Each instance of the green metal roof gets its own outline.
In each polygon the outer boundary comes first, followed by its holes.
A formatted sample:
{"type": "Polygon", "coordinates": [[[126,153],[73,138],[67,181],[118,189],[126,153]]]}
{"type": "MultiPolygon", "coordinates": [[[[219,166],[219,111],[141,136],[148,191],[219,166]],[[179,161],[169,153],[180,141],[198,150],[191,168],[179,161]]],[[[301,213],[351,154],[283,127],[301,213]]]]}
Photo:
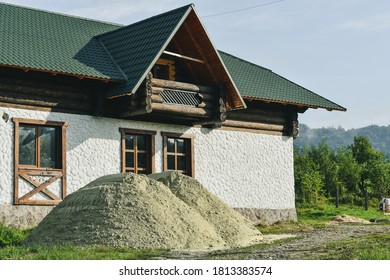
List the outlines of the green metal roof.
{"type": "MultiPolygon", "coordinates": [[[[73,75],[98,79],[115,80],[119,81],[108,97],[134,93],[185,19],[192,9],[194,5],[188,5],[127,26],[97,21],[7,4],[0,3],[0,65],[73,75]]],[[[228,71],[242,96],[267,101],[299,105],[315,108],[325,108],[329,110],[344,110],[346,109],[266,69],[223,52],[219,52],[228,71]]]]}
{"type": "Polygon", "coordinates": [[[309,90],[302,87],[267,69],[221,51],[219,53],[226,66],[240,93],[244,98],[255,99],[279,103],[298,105],[314,108],[324,108],[330,110],[335,110],[346,111],[345,108],[327,99],[320,96],[309,90]]]}
{"type": "Polygon", "coordinates": [[[120,80],[124,80],[123,75],[99,42],[92,38],[96,35],[104,33],[118,28],[118,25],[111,24],[74,17],[38,10],[1,3],[0,4],[0,65],[2,65],[82,76],[105,79],[120,80]]]}

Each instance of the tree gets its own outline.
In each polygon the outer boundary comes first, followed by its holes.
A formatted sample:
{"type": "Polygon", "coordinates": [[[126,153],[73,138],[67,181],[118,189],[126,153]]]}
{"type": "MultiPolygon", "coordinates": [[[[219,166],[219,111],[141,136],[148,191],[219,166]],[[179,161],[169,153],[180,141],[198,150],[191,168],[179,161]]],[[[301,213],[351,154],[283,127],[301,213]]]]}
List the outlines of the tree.
{"type": "Polygon", "coordinates": [[[327,196],[335,199],[335,204],[337,208],[339,204],[339,193],[340,183],[338,177],[338,171],[339,167],[336,160],[336,156],[335,152],[331,150],[327,143],[325,139],[317,146],[312,146],[308,153],[313,162],[318,166],[318,170],[322,176],[323,180],[323,186],[327,196]]]}
{"type": "Polygon", "coordinates": [[[375,198],[380,199],[384,197],[388,197],[390,194],[390,163],[386,160],[382,160],[384,161],[379,161],[375,164],[375,168],[372,169],[372,177],[370,183],[372,184],[373,188],[373,194],[375,198]]]}
{"type": "Polygon", "coordinates": [[[372,146],[368,138],[364,136],[355,136],[354,139],[354,143],[350,147],[352,154],[354,158],[361,168],[360,177],[358,182],[358,186],[360,190],[364,197],[364,202],[365,210],[368,210],[368,195],[372,190],[373,185],[372,182],[375,181],[375,168],[379,163],[384,161],[384,155],[372,148],[372,146]]]}
{"type": "Polygon", "coordinates": [[[357,188],[360,178],[361,168],[355,159],[352,154],[352,150],[347,148],[342,148],[344,149],[339,150],[336,156],[336,160],[339,166],[338,173],[338,178],[340,185],[342,201],[354,204],[357,195],[359,191],[357,188]]]}

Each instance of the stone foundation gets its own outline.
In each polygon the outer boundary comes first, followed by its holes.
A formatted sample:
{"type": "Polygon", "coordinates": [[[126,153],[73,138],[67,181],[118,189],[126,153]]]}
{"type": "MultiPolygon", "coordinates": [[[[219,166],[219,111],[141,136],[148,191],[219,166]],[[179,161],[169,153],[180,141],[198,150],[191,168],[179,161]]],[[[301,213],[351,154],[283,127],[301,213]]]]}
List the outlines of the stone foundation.
{"type": "Polygon", "coordinates": [[[267,209],[247,208],[233,208],[247,218],[250,221],[256,225],[270,225],[279,222],[297,221],[297,215],[295,209],[267,209]]]}
{"type": "Polygon", "coordinates": [[[36,226],[55,206],[40,206],[20,205],[16,206],[12,205],[0,205],[0,222],[8,226],[18,227],[23,228],[30,228],[36,226]]]}

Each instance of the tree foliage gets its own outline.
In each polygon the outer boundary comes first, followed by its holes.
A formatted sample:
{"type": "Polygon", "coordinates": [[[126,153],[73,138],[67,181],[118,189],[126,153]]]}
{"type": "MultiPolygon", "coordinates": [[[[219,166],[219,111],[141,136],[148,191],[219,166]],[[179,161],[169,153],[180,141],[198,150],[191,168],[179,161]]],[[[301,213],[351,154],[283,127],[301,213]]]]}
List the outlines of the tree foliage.
{"type": "Polygon", "coordinates": [[[302,148],[296,149],[294,154],[295,164],[295,190],[298,203],[302,203],[308,205],[317,205],[329,201],[335,202],[336,208],[340,203],[345,204],[361,205],[367,209],[370,201],[373,200],[373,204],[377,205],[377,203],[382,197],[390,195],[390,163],[383,153],[378,151],[373,148],[368,138],[364,136],[355,136],[353,144],[338,150],[337,152],[333,151],[324,139],[320,144],[302,148]]]}

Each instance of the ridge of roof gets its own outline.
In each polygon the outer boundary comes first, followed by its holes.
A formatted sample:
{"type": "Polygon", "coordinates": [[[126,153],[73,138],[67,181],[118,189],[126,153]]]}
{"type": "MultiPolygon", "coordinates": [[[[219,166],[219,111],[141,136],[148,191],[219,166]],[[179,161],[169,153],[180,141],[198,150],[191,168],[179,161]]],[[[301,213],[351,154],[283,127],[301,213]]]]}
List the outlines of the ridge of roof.
{"type": "Polygon", "coordinates": [[[194,7],[194,4],[188,4],[186,5],[185,5],[175,9],[167,11],[163,13],[155,15],[127,25],[120,25],[118,29],[112,30],[95,36],[93,36],[97,38],[108,35],[111,33],[113,33],[121,31],[123,29],[125,29],[130,28],[148,21],[150,21],[161,16],[166,16],[164,15],[169,14],[185,8],[194,7]]]}

